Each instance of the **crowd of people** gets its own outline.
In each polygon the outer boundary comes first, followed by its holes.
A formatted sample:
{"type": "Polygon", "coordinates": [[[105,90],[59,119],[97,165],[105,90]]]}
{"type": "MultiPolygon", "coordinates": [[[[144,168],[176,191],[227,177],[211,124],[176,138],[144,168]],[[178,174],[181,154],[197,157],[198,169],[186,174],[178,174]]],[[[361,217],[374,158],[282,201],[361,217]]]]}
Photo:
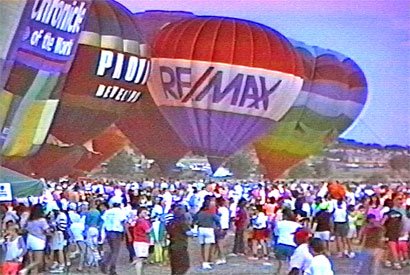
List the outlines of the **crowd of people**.
{"type": "Polygon", "coordinates": [[[145,180],[130,182],[85,179],[77,180],[64,179],[59,182],[47,181],[44,193],[41,197],[20,198],[0,205],[2,249],[2,274],[21,274],[62,273],[68,270],[100,269],[104,274],[117,275],[116,265],[121,249],[125,247],[136,274],[142,274],[146,264],[171,265],[171,274],[185,274],[190,267],[189,238],[196,238],[200,245],[201,268],[205,270],[213,269],[215,265],[229,264],[230,257],[247,257],[249,261],[278,262],[278,273],[284,263],[289,269],[289,274],[334,275],[333,257],[348,258],[356,262],[352,274],[377,274],[382,266],[398,270],[410,265],[408,248],[410,228],[410,187],[406,183],[369,185],[362,183],[354,183],[295,181],[226,181],[218,182],[166,180],[145,180]],[[233,242],[228,238],[229,234],[234,234],[233,242]]]}

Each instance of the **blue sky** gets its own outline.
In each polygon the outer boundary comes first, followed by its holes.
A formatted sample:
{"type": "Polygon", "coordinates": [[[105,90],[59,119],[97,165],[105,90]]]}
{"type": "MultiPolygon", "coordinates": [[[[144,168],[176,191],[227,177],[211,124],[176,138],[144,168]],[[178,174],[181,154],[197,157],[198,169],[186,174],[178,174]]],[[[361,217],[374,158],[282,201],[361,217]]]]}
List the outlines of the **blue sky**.
{"type": "Polygon", "coordinates": [[[356,121],[341,137],[348,138],[367,143],[410,145],[410,0],[235,0],[116,0],[135,12],[154,9],[159,10],[181,10],[190,11],[198,15],[214,15],[236,17],[255,21],[269,26],[277,30],[286,36],[309,44],[331,49],[338,51],[354,59],[365,72],[369,87],[369,97],[364,110],[356,121]]]}

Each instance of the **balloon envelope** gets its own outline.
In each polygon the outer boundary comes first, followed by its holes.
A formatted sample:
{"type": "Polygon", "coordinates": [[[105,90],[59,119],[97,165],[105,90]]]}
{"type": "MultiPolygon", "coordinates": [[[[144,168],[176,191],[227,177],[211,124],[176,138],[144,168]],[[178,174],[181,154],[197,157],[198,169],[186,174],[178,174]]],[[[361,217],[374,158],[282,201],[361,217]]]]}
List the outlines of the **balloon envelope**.
{"type": "Polygon", "coordinates": [[[92,152],[86,153],[75,166],[76,169],[83,171],[90,171],[97,167],[101,163],[113,156],[127,145],[129,141],[119,129],[112,125],[96,138],[88,142],[90,147],[92,148],[92,152]]]}
{"type": "Polygon", "coordinates": [[[332,142],[345,130],[350,126],[360,113],[364,106],[367,95],[367,83],[363,72],[353,60],[335,51],[309,46],[301,42],[291,41],[303,59],[305,76],[302,91],[288,112],[281,120],[276,129],[255,143],[257,153],[265,167],[269,178],[275,178],[279,176],[288,168],[309,156],[319,154],[326,145],[332,142]]]}
{"type": "Polygon", "coordinates": [[[76,52],[80,32],[82,28],[82,21],[87,16],[90,0],[66,1],[57,7],[50,7],[50,1],[16,0],[14,1],[2,1],[0,12],[0,147],[0,155],[13,157],[30,155],[36,152],[45,140],[59,102],[61,89],[76,52]]]}
{"type": "Polygon", "coordinates": [[[286,38],[279,33],[267,27],[251,22],[232,18],[210,17],[197,17],[192,19],[182,20],[166,25],[157,36],[154,43],[152,55],[152,74],[148,84],[155,102],[176,132],[193,153],[207,156],[215,159],[228,156],[267,133],[290,108],[299,94],[302,84],[301,74],[303,69],[301,61],[286,38]]]}
{"type": "MultiPolygon", "coordinates": [[[[134,108],[125,116],[116,122],[116,126],[124,133],[143,155],[150,159],[154,159],[160,168],[164,173],[168,173],[175,167],[175,163],[186,154],[189,150],[166,120],[157,107],[152,99],[147,98],[143,108],[134,108]]],[[[148,56],[150,56],[152,44],[156,35],[160,32],[163,27],[170,23],[195,16],[191,13],[183,12],[153,11],[147,11],[142,13],[137,13],[133,15],[133,19],[139,29],[144,40],[149,47],[148,56]]]]}
{"type": "Polygon", "coordinates": [[[56,179],[60,177],[69,175],[75,170],[74,166],[79,162],[83,155],[87,152],[85,148],[81,146],[76,146],[61,147],[56,145],[44,144],[36,154],[32,156],[23,158],[9,159],[2,165],[6,167],[24,174],[39,178],[56,179]]]}

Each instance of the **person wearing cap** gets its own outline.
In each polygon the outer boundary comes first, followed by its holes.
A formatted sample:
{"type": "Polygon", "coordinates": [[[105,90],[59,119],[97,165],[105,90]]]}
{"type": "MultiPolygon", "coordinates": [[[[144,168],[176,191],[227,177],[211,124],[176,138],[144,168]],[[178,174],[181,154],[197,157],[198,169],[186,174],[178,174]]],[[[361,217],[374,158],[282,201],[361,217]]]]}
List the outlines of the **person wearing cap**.
{"type": "Polygon", "coordinates": [[[309,245],[309,249],[313,256],[311,260],[310,264],[303,274],[308,275],[334,275],[334,273],[331,262],[330,261],[326,255],[326,251],[325,246],[323,241],[317,238],[313,238],[310,242],[309,245]]]}
{"type": "Polygon", "coordinates": [[[106,239],[110,248],[110,252],[105,254],[106,256],[101,266],[101,270],[105,275],[108,270],[110,275],[116,275],[116,264],[119,254],[121,246],[122,239],[125,229],[125,223],[127,219],[125,212],[120,207],[120,203],[116,202],[113,202],[112,208],[105,211],[101,218],[103,221],[103,226],[105,230],[106,234],[106,239]],[[109,270],[106,269],[109,268],[109,270]]]}
{"type": "Polygon", "coordinates": [[[298,245],[295,251],[291,257],[289,263],[290,271],[288,275],[295,275],[304,274],[304,272],[310,265],[313,256],[309,250],[309,246],[308,244],[311,235],[309,230],[306,228],[299,228],[294,234],[294,242],[298,245]]]}
{"type": "Polygon", "coordinates": [[[162,196],[155,197],[155,204],[151,212],[152,229],[151,234],[151,238],[154,244],[154,251],[152,259],[154,263],[164,264],[167,260],[166,238],[165,225],[165,218],[168,213],[166,209],[165,201],[162,196]]]}

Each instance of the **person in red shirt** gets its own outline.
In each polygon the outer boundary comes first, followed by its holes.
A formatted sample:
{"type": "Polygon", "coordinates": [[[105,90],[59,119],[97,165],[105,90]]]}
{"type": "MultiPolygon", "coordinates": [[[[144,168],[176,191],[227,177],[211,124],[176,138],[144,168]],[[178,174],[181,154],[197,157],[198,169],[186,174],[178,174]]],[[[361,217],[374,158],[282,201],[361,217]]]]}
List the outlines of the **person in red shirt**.
{"type": "MultiPolygon", "coordinates": [[[[138,211],[138,217],[133,228],[132,235],[128,237],[131,238],[132,236],[135,254],[135,258],[136,258],[134,262],[136,270],[136,275],[142,275],[143,269],[143,265],[144,261],[149,255],[149,251],[150,241],[149,234],[152,228],[149,219],[149,212],[145,207],[141,207],[138,211]]],[[[130,232],[126,232],[129,234],[130,232]]]]}
{"type": "Polygon", "coordinates": [[[245,250],[244,233],[249,223],[249,219],[248,214],[245,208],[247,203],[245,199],[241,198],[243,199],[239,199],[237,212],[235,218],[235,238],[234,243],[233,254],[238,255],[243,255],[245,254],[245,250]]]}

